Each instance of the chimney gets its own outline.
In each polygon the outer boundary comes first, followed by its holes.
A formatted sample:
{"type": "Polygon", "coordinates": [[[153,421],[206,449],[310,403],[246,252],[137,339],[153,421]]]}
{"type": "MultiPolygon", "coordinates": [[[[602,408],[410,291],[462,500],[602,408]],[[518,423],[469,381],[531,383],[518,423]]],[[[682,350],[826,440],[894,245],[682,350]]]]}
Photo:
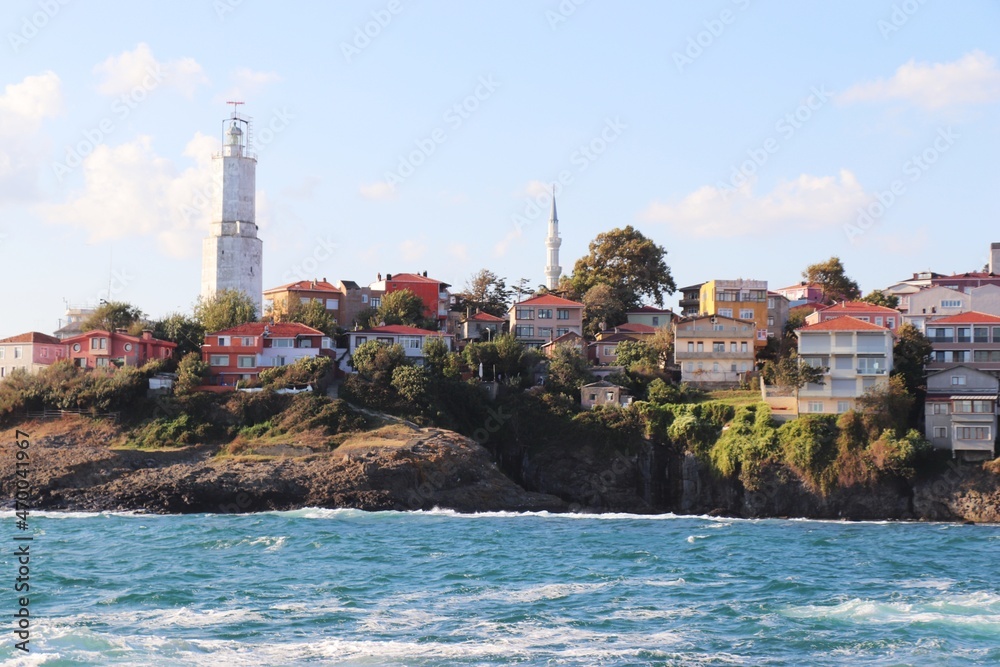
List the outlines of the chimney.
{"type": "Polygon", "coordinates": [[[1000,272],[1000,243],[991,243],[990,250],[990,258],[988,267],[989,269],[988,273],[995,274],[1000,272]]]}
{"type": "Polygon", "coordinates": [[[391,281],[392,279],[392,274],[386,274],[386,279],[387,281],[391,281]]]}
{"type": "Polygon", "coordinates": [[[142,329],[142,339],[145,340],[152,340],[153,336],[152,335],[152,331],[148,329],[144,329],[143,331],[142,329]]]}
{"type": "Polygon", "coordinates": [[[382,275],[381,272],[378,272],[377,275],[377,281],[379,281],[379,283],[382,279],[382,275]]]}
{"type": "Polygon", "coordinates": [[[428,275],[428,273],[425,269],[422,274],[423,277],[427,277],[428,275]]]}

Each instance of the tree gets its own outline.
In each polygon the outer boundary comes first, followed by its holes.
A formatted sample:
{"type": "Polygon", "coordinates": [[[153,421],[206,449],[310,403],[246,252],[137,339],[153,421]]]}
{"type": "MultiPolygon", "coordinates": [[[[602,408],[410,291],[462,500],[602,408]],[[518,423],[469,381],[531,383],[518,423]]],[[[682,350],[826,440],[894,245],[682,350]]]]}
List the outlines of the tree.
{"type": "Polygon", "coordinates": [[[370,328],[378,325],[380,322],[378,310],[369,306],[359,310],[355,318],[355,321],[357,325],[363,328],[370,328]]]}
{"type": "Polygon", "coordinates": [[[440,336],[426,339],[423,350],[425,367],[431,377],[438,379],[455,379],[460,376],[461,364],[459,354],[449,351],[448,346],[440,336]]]}
{"type": "Polygon", "coordinates": [[[293,304],[286,316],[288,321],[300,323],[318,330],[331,337],[336,334],[337,322],[333,314],[328,311],[323,301],[318,299],[311,299],[305,303],[299,302],[293,304]]]}
{"type": "Polygon", "coordinates": [[[403,347],[398,344],[386,345],[377,341],[368,341],[357,347],[352,356],[351,364],[360,375],[377,383],[387,384],[391,378],[395,369],[408,363],[403,347]]]}
{"type": "Polygon", "coordinates": [[[593,380],[589,365],[587,361],[574,346],[565,344],[556,345],[551,357],[545,384],[547,390],[553,393],[561,393],[578,400],[581,386],[593,380]]]}
{"type": "Polygon", "coordinates": [[[857,401],[858,410],[863,413],[870,438],[875,439],[888,428],[899,437],[905,434],[908,429],[909,418],[915,399],[908,391],[902,375],[891,375],[886,383],[877,385],[867,390],[857,401]]]}
{"type": "Polygon", "coordinates": [[[118,329],[128,329],[137,323],[142,321],[145,315],[139,308],[126,302],[114,301],[109,302],[104,301],[94,311],[83,319],[80,327],[85,331],[96,330],[104,330],[112,332],[118,329]]]}
{"type": "Polygon", "coordinates": [[[403,365],[395,368],[392,373],[391,385],[399,394],[403,398],[411,403],[419,403],[426,399],[426,395],[430,385],[430,377],[424,369],[415,366],[403,365]]]}
{"type": "Polygon", "coordinates": [[[424,311],[425,307],[422,299],[408,289],[388,293],[383,296],[378,312],[379,322],[383,322],[387,325],[400,325],[419,326],[424,324],[424,311]]]}
{"type": "Polygon", "coordinates": [[[157,338],[177,343],[178,347],[176,353],[181,358],[191,352],[199,352],[204,339],[205,331],[196,319],[180,313],[172,313],[152,325],[153,335],[157,338]]]}
{"type": "Polygon", "coordinates": [[[860,289],[857,283],[846,275],[844,267],[839,257],[834,256],[824,262],[809,265],[802,274],[803,278],[808,282],[818,284],[822,289],[825,303],[831,303],[838,301],[848,301],[860,298],[860,289]]]}
{"type": "Polygon", "coordinates": [[[933,347],[929,339],[911,323],[905,323],[897,331],[898,338],[893,349],[893,375],[901,376],[907,391],[916,396],[924,388],[924,372],[926,364],[930,361],[933,347]]]}
{"type": "Polygon", "coordinates": [[[518,301],[525,300],[523,299],[529,297],[534,293],[530,286],[531,280],[527,278],[520,278],[517,283],[512,289],[512,293],[516,293],[518,301]]]}
{"type": "Polygon", "coordinates": [[[600,331],[608,329],[626,321],[625,306],[620,300],[620,296],[612,286],[603,283],[595,285],[589,289],[583,297],[585,328],[585,332],[591,335],[595,335],[600,331]]]}
{"type": "Polygon", "coordinates": [[[461,295],[468,307],[500,317],[505,316],[513,295],[513,290],[507,287],[505,278],[501,278],[491,271],[484,268],[473,274],[466,283],[464,291],[461,295]]]}
{"type": "Polygon", "coordinates": [[[573,288],[579,294],[586,294],[594,285],[604,284],[614,289],[625,310],[639,306],[644,297],[662,306],[664,294],[671,294],[677,289],[665,260],[666,250],[629,225],[599,234],[589,245],[589,254],[575,262],[572,279],[573,288]]]}
{"type": "Polygon", "coordinates": [[[896,309],[899,305],[899,296],[886,294],[880,288],[872,291],[860,300],[871,304],[896,309]]]}
{"type": "Polygon", "coordinates": [[[664,368],[673,362],[674,350],[674,335],[672,330],[667,327],[660,327],[652,336],[645,341],[654,352],[655,354],[657,368],[664,368]]]}
{"type": "Polygon", "coordinates": [[[635,368],[658,368],[658,358],[657,351],[646,342],[629,340],[620,342],[616,348],[616,363],[628,370],[635,368]]]}
{"type": "Polygon", "coordinates": [[[218,292],[206,299],[199,297],[194,308],[194,318],[199,323],[206,333],[212,333],[257,320],[256,304],[249,296],[240,290],[226,289],[218,292]]]}
{"type": "Polygon", "coordinates": [[[793,353],[774,362],[770,361],[765,362],[762,372],[766,382],[782,388],[799,389],[808,384],[824,384],[824,375],[830,368],[815,367],[803,362],[798,356],[793,353]]]}
{"type": "Polygon", "coordinates": [[[183,357],[179,363],[177,371],[178,377],[175,387],[175,392],[181,394],[190,392],[202,384],[209,374],[210,368],[202,359],[198,352],[190,352],[183,357]]]}

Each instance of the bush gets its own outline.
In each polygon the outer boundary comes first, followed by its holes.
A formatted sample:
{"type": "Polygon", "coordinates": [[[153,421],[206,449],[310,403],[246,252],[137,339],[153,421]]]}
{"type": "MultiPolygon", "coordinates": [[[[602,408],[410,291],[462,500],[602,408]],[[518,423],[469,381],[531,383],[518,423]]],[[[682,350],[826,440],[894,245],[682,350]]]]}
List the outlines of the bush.
{"type": "Polygon", "coordinates": [[[260,372],[259,376],[260,386],[275,389],[286,388],[292,386],[303,386],[310,385],[317,391],[325,390],[333,365],[333,361],[330,357],[317,355],[302,357],[288,365],[268,368],[260,372]]]}
{"type": "Polygon", "coordinates": [[[838,455],[835,419],[834,415],[806,415],[785,423],[778,430],[778,439],[782,449],[785,463],[813,490],[824,494],[833,486],[836,476],[834,463],[838,455]]]}
{"type": "Polygon", "coordinates": [[[780,458],[781,451],[778,445],[777,431],[772,424],[770,407],[762,404],[757,406],[740,407],[733,418],[709,452],[709,457],[717,473],[725,477],[738,476],[745,488],[751,490],[759,489],[761,473],[765,464],[780,458]]]}
{"type": "Polygon", "coordinates": [[[209,428],[207,424],[195,422],[190,415],[183,414],[173,419],[159,418],[148,422],[130,434],[128,440],[128,445],[141,449],[154,449],[184,446],[194,444],[208,436],[209,428]]]}

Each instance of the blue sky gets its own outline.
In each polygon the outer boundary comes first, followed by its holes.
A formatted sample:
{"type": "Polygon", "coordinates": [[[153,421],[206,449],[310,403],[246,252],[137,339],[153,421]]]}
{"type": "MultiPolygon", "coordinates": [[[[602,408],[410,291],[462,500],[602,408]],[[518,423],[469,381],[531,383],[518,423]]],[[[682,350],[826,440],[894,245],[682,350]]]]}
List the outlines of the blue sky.
{"type": "Polygon", "coordinates": [[[558,182],[564,272],[598,233],[631,223],[664,247],[678,286],[714,278],[758,278],[778,287],[795,282],[805,265],[838,254],[866,292],[920,271],[966,271],[983,267],[990,241],[1000,241],[998,183],[1000,76],[1000,2],[884,2],[608,2],[604,0],[517,2],[265,2],[261,0],[179,0],[170,3],[104,2],[97,7],[74,0],[10,1],[0,25],[0,234],[6,302],[0,335],[55,330],[65,303],[92,303],[108,295],[134,303],[154,317],[189,308],[199,292],[201,240],[209,223],[200,204],[229,98],[244,100],[258,132],[258,220],[264,245],[264,286],[310,277],[372,282],[378,272],[422,271],[459,287],[482,266],[508,278],[543,282],[547,184],[558,182]]]}

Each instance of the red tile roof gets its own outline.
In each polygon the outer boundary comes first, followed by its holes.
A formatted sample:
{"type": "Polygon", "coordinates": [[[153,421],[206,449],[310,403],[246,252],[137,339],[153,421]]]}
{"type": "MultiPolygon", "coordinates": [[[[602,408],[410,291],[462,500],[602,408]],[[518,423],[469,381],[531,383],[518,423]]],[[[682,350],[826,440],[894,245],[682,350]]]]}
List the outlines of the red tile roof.
{"type": "Polygon", "coordinates": [[[105,330],[90,330],[85,332],[65,339],[61,341],[64,344],[68,344],[85,341],[95,336],[105,336],[109,337],[114,336],[119,338],[137,342],[155,343],[161,346],[170,347],[177,347],[177,343],[169,341],[153,338],[146,339],[139,336],[135,336],[117,331],[113,333],[105,330]]]}
{"type": "Polygon", "coordinates": [[[396,282],[425,283],[442,284],[450,286],[442,281],[426,277],[419,274],[405,273],[401,273],[397,274],[388,274],[392,276],[390,279],[387,275],[384,282],[396,282]]]}
{"type": "Polygon", "coordinates": [[[605,343],[614,343],[628,341],[636,342],[633,336],[626,333],[615,333],[602,337],[601,341],[595,341],[589,345],[599,345],[605,343]]]}
{"type": "Polygon", "coordinates": [[[777,291],[788,290],[800,289],[805,288],[810,288],[822,290],[822,286],[817,283],[809,283],[801,282],[796,284],[785,287],[780,288],[776,288],[777,291]]]}
{"type": "Polygon", "coordinates": [[[497,322],[503,322],[507,320],[504,318],[498,317],[488,313],[482,312],[477,312],[466,318],[466,321],[474,321],[497,322]]]}
{"type": "Polygon", "coordinates": [[[541,347],[546,347],[566,343],[570,341],[570,339],[584,339],[581,335],[573,331],[571,331],[543,344],[541,347]]]}
{"type": "Polygon", "coordinates": [[[838,311],[852,311],[886,313],[898,315],[900,313],[895,309],[876,305],[861,301],[851,301],[847,302],[839,302],[821,309],[818,312],[825,314],[834,314],[838,311]]]}
{"type": "Polygon", "coordinates": [[[529,304],[534,305],[548,305],[561,306],[578,307],[582,308],[584,304],[549,294],[538,295],[519,302],[510,307],[521,306],[529,304]]]}
{"type": "Polygon", "coordinates": [[[426,330],[411,326],[401,325],[387,325],[349,332],[353,334],[382,334],[405,335],[440,336],[450,336],[453,334],[448,334],[443,332],[426,330]]]}
{"type": "Polygon", "coordinates": [[[59,338],[38,332],[30,332],[6,338],[0,340],[0,344],[5,343],[25,343],[58,344],[63,343],[59,338]]]}
{"type": "Polygon", "coordinates": [[[626,314],[672,314],[672,311],[668,309],[663,309],[648,305],[644,305],[635,309],[629,310],[626,314]]]}
{"type": "Polygon", "coordinates": [[[876,331],[885,332],[889,331],[887,328],[846,315],[796,329],[797,332],[808,331],[876,331]]]}
{"type": "Polygon", "coordinates": [[[290,291],[309,291],[332,292],[340,293],[339,289],[327,281],[313,280],[302,280],[266,290],[262,293],[266,294],[290,291]]]}
{"type": "Polygon", "coordinates": [[[292,337],[301,335],[326,336],[323,332],[300,323],[288,322],[273,323],[257,322],[251,322],[227,329],[210,333],[211,336],[223,335],[244,336],[256,336],[263,335],[266,326],[270,337],[292,337]]]}
{"type": "Polygon", "coordinates": [[[993,324],[1000,323],[1000,317],[993,315],[975,311],[970,311],[964,313],[932,319],[928,324],[940,324],[989,323],[993,324]]]}
{"type": "Polygon", "coordinates": [[[639,333],[656,333],[660,329],[657,327],[640,323],[625,323],[613,327],[612,331],[639,333]]]}

